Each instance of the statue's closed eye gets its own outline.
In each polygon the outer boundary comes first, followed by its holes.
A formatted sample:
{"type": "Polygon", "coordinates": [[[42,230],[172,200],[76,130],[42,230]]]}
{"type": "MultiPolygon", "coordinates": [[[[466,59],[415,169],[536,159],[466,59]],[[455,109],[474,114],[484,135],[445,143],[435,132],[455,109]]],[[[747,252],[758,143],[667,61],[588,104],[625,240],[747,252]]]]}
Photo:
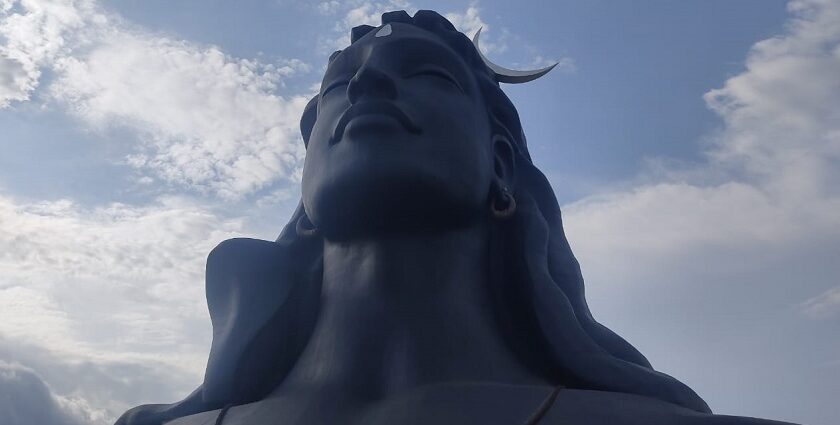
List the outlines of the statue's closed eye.
{"type": "Polygon", "coordinates": [[[454,77],[447,72],[439,68],[435,67],[427,67],[415,72],[408,74],[406,78],[418,76],[430,76],[445,80],[456,87],[463,92],[463,88],[461,86],[454,77]]]}
{"type": "MultiPolygon", "coordinates": [[[[430,76],[445,81],[459,89],[462,92],[464,92],[463,88],[453,76],[443,69],[436,67],[426,67],[406,75],[405,78],[408,78],[420,76],[430,76]]],[[[325,96],[333,89],[349,84],[349,80],[338,80],[329,84],[323,91],[321,96],[325,96]]]]}
{"type": "Polygon", "coordinates": [[[349,84],[349,80],[339,80],[333,82],[326,87],[323,91],[321,96],[324,96],[333,89],[336,88],[349,84]]]}

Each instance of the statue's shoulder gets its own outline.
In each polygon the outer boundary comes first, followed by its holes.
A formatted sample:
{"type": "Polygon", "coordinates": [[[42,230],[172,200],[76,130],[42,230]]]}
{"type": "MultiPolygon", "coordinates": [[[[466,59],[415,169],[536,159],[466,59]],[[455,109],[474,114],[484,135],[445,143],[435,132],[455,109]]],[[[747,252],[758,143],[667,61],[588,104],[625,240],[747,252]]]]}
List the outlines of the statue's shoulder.
{"type": "Polygon", "coordinates": [[[255,239],[237,238],[224,241],[211,251],[206,262],[206,297],[213,330],[213,337],[204,380],[202,399],[217,401],[221,405],[233,401],[256,400],[276,385],[276,380],[290,364],[274,360],[299,349],[304,340],[299,329],[310,329],[313,312],[300,313],[302,306],[296,309],[284,308],[289,305],[301,306],[309,292],[295,291],[296,287],[306,289],[304,285],[296,285],[294,262],[298,259],[289,253],[288,247],[281,243],[255,239]]]}
{"type": "Polygon", "coordinates": [[[226,276],[236,273],[245,273],[255,268],[263,268],[276,264],[282,247],[275,242],[248,238],[232,238],[219,243],[209,254],[206,262],[208,278],[217,278],[222,275],[226,276]]]}
{"type": "Polygon", "coordinates": [[[245,238],[235,238],[223,241],[210,252],[206,262],[206,295],[214,330],[214,344],[217,325],[241,319],[242,314],[264,320],[276,309],[277,304],[266,304],[265,299],[283,300],[290,287],[283,282],[283,264],[280,246],[274,242],[245,238]]]}
{"type": "Polygon", "coordinates": [[[211,314],[231,314],[239,308],[246,307],[252,303],[260,301],[264,296],[281,296],[281,300],[289,288],[287,282],[289,255],[283,255],[283,247],[276,242],[246,238],[235,238],[226,240],[217,245],[209,254],[206,263],[206,294],[211,314]]]}
{"type": "Polygon", "coordinates": [[[700,413],[683,407],[659,400],[634,394],[589,390],[563,389],[558,394],[551,407],[539,423],[541,425],[663,425],[793,425],[788,423],[755,418],[700,413]]]}

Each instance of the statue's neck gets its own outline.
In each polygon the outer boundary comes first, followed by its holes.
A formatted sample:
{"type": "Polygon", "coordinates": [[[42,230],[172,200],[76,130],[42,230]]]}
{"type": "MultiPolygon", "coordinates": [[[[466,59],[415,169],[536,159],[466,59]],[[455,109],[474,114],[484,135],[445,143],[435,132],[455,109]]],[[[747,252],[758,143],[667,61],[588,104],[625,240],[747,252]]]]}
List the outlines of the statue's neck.
{"type": "Polygon", "coordinates": [[[375,240],[347,242],[325,242],[323,284],[319,318],[306,349],[281,387],[295,391],[344,392],[363,397],[377,398],[421,385],[459,381],[484,381],[514,383],[534,383],[541,382],[520,364],[504,341],[493,313],[488,285],[487,227],[482,223],[467,228],[423,235],[397,236],[375,240]]]}

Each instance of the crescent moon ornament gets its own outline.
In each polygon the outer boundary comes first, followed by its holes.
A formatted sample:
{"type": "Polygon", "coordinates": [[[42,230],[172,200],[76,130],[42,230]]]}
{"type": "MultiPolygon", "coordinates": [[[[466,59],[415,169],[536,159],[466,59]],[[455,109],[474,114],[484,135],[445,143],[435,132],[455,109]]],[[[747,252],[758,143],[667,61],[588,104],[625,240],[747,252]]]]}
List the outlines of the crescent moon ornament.
{"type": "Polygon", "coordinates": [[[559,62],[544,68],[535,70],[523,71],[514,70],[502,67],[490,61],[481,51],[479,47],[479,39],[482,27],[479,29],[474,36],[472,41],[481,58],[485,64],[489,68],[494,72],[496,81],[506,83],[515,84],[528,82],[536,79],[544,75],[554,68],[559,62]]]}

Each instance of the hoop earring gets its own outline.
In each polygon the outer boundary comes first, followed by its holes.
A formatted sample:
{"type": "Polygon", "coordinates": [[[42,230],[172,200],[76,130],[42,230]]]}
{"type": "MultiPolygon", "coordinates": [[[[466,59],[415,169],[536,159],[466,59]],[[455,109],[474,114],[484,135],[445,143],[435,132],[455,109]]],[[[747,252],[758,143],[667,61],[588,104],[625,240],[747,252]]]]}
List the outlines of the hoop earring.
{"type": "Polygon", "coordinates": [[[303,237],[313,237],[319,234],[318,228],[313,224],[311,222],[307,215],[304,213],[297,219],[295,229],[298,236],[303,237]]]}
{"type": "Polygon", "coordinates": [[[516,202],[514,197],[510,192],[507,187],[503,187],[500,193],[503,203],[501,209],[497,203],[500,197],[494,197],[491,203],[490,208],[491,212],[495,218],[504,219],[511,217],[514,213],[516,209],[516,202]]]}

